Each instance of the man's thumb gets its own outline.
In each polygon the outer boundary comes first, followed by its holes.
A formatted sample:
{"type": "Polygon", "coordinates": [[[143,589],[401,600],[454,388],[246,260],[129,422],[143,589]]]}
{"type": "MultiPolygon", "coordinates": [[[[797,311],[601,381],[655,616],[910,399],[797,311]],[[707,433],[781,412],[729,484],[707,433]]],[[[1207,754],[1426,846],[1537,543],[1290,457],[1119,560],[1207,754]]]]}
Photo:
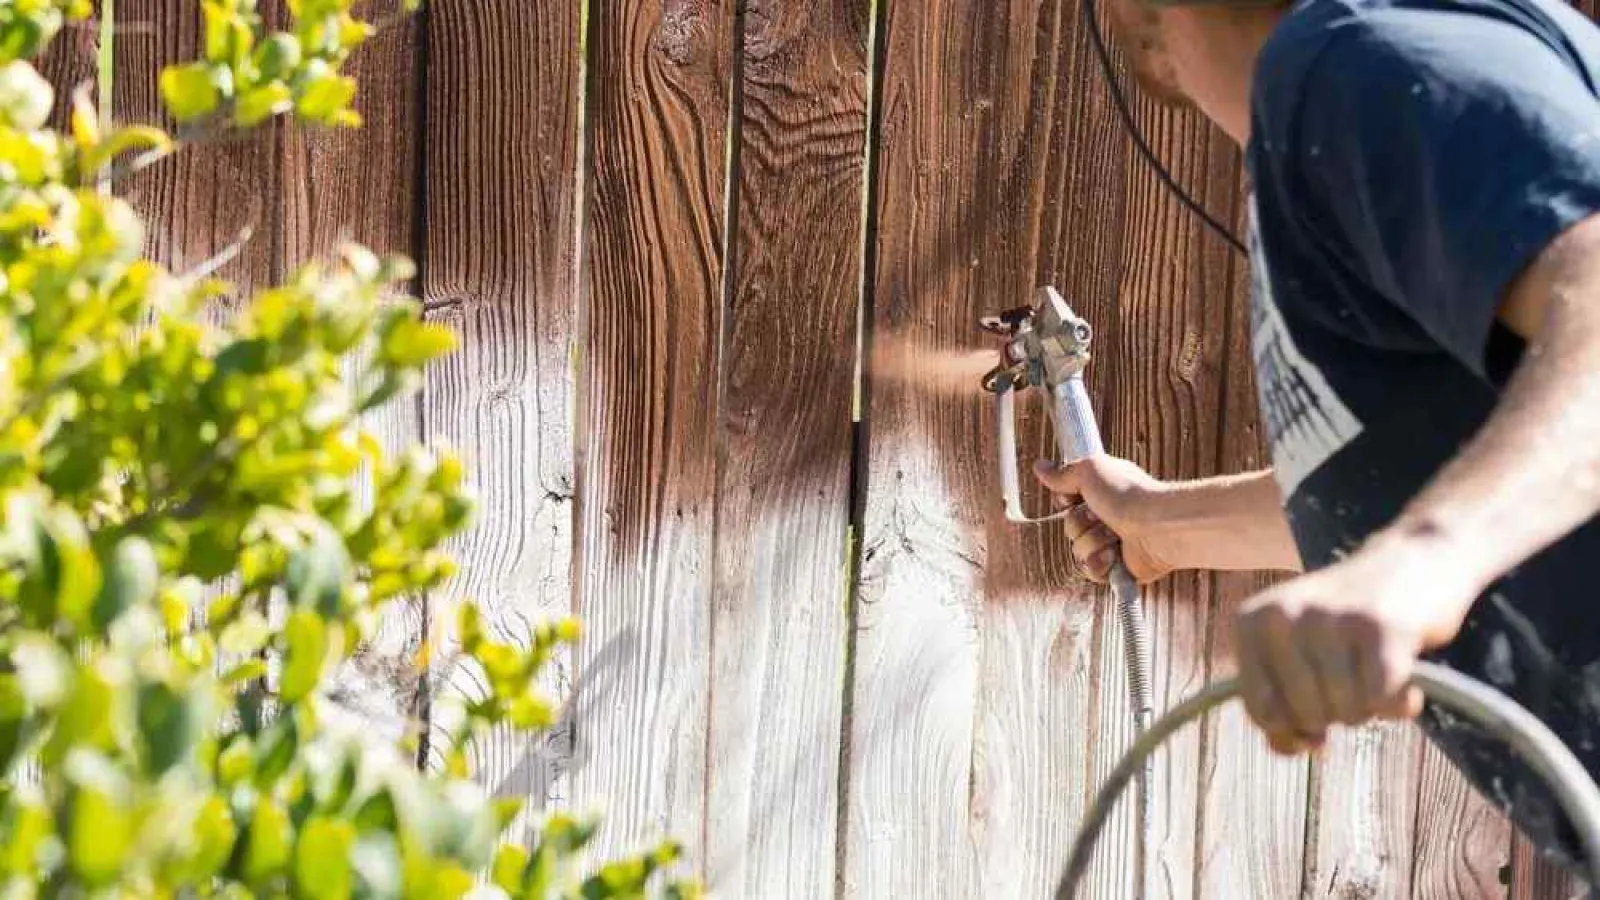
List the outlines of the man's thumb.
{"type": "Polygon", "coordinates": [[[1061,465],[1046,459],[1037,461],[1034,466],[1035,475],[1042,484],[1053,493],[1075,495],[1081,495],[1084,475],[1084,463],[1061,465]]]}

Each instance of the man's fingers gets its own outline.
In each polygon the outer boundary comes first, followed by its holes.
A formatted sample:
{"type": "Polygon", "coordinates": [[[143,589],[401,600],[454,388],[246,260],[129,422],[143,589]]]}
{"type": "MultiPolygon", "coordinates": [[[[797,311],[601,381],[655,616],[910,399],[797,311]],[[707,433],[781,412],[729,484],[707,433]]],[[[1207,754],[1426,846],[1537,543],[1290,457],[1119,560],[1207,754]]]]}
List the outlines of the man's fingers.
{"type": "Polygon", "coordinates": [[[1422,711],[1423,695],[1410,683],[1417,655],[1404,646],[1393,642],[1387,642],[1376,652],[1362,653],[1359,658],[1358,673],[1364,693],[1372,699],[1374,715],[1387,719],[1404,720],[1415,718],[1422,711]]]}
{"type": "Polygon", "coordinates": [[[1359,649],[1348,642],[1335,638],[1307,643],[1306,653],[1318,692],[1332,721],[1350,725],[1359,724],[1374,715],[1377,696],[1365,692],[1358,674],[1359,649]]]}
{"type": "Polygon", "coordinates": [[[1036,477],[1046,488],[1055,493],[1062,494],[1077,495],[1081,494],[1081,476],[1078,465],[1060,466],[1050,460],[1038,460],[1033,467],[1036,477]]]}
{"type": "Polygon", "coordinates": [[[1320,740],[1331,720],[1331,716],[1314,672],[1305,654],[1296,645],[1294,638],[1294,624],[1281,612],[1268,609],[1262,619],[1260,634],[1260,650],[1267,674],[1281,703],[1287,726],[1300,735],[1313,740],[1320,740]]]}
{"type": "Polygon", "coordinates": [[[1248,637],[1242,632],[1253,629],[1249,622],[1241,621],[1236,653],[1239,672],[1240,693],[1248,715],[1266,734],[1270,744],[1290,733],[1281,703],[1263,659],[1258,651],[1259,641],[1252,636],[1248,637]]]}
{"type": "Polygon", "coordinates": [[[1078,501],[1069,506],[1064,519],[1069,540],[1075,542],[1087,537],[1090,531],[1097,526],[1104,528],[1099,518],[1088,505],[1082,502],[1081,498],[1074,498],[1078,501]]]}

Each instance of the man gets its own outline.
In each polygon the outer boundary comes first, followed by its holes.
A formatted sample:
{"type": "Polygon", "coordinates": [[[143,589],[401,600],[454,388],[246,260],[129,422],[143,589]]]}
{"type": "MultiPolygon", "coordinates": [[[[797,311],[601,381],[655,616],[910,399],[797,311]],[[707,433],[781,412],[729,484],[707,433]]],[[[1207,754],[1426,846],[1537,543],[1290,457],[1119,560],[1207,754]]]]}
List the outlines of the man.
{"type": "Polygon", "coordinates": [[[1112,0],[1114,25],[1144,87],[1162,97],[1195,105],[1246,148],[1252,191],[1253,341],[1263,418],[1275,464],[1271,472],[1179,484],[1159,482],[1127,461],[1104,458],[1038,476],[1074,507],[1067,526],[1079,567],[1101,580],[1118,551],[1145,582],[1181,568],[1305,570],[1247,603],[1237,612],[1238,660],[1247,710],[1277,751],[1296,754],[1321,744],[1330,724],[1418,716],[1432,738],[1540,846],[1572,864],[1576,854],[1570,830],[1549,795],[1501,744],[1423,705],[1406,683],[1418,657],[1434,658],[1496,686],[1540,716],[1600,775],[1600,394],[1600,31],[1557,0],[1301,0],[1293,5],[1144,6],[1139,0],[1112,0]]]}

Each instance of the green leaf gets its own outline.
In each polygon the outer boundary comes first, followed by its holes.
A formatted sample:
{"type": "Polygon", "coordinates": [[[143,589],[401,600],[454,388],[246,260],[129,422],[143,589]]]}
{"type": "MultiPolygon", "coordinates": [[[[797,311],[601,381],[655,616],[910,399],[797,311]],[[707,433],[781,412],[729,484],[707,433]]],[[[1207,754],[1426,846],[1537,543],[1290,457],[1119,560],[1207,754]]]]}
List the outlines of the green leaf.
{"type": "Polygon", "coordinates": [[[181,122],[191,121],[213,113],[221,106],[225,95],[224,86],[231,84],[231,76],[224,76],[225,70],[200,61],[186,65],[171,67],[162,72],[159,82],[162,96],[168,110],[174,118],[181,122]]]}
{"type": "Polygon", "coordinates": [[[294,760],[299,747],[300,737],[298,724],[295,716],[283,716],[272,722],[262,734],[256,747],[256,784],[263,788],[271,787],[288,771],[294,760]]]}
{"type": "Polygon", "coordinates": [[[124,539],[118,543],[105,570],[105,577],[93,607],[92,621],[97,628],[103,630],[131,607],[153,603],[159,586],[160,573],[154,551],[149,543],[141,537],[134,536],[124,539]]]}
{"type": "Polygon", "coordinates": [[[203,882],[217,874],[228,861],[232,853],[237,836],[237,830],[228,805],[220,797],[212,796],[207,799],[196,818],[194,825],[194,834],[197,850],[192,866],[192,877],[195,882],[203,882]]]}
{"type": "Polygon", "coordinates": [[[529,857],[526,850],[516,845],[502,845],[496,854],[492,869],[492,882],[512,896],[518,896],[523,886],[523,879],[528,867],[529,857]]]}
{"type": "Polygon", "coordinates": [[[279,33],[270,36],[257,47],[254,54],[255,64],[263,79],[271,81],[287,78],[301,63],[302,53],[299,41],[294,35],[279,33]]]}
{"type": "Polygon", "coordinates": [[[235,120],[240,126],[249,127],[257,125],[274,116],[292,109],[292,96],[288,87],[280,82],[271,82],[260,87],[252,88],[241,93],[235,108],[234,115],[235,120]]]}
{"type": "Polygon", "coordinates": [[[356,93],[356,84],[353,79],[342,76],[320,61],[313,61],[303,70],[301,82],[297,85],[295,108],[298,115],[311,122],[331,125],[346,123],[348,108],[356,93]]]}
{"type": "Polygon", "coordinates": [[[350,566],[350,559],[340,534],[319,519],[308,531],[305,542],[292,552],[285,576],[286,587],[291,605],[301,608],[313,609],[328,618],[338,615],[350,566]]]}
{"type": "Polygon", "coordinates": [[[178,692],[162,682],[142,684],[139,690],[138,718],[145,751],[144,757],[149,771],[158,776],[191,757],[206,728],[207,714],[204,693],[194,690],[178,692]]]}
{"type": "Polygon", "coordinates": [[[103,758],[80,756],[71,760],[72,775],[77,783],[70,800],[67,831],[68,861],[74,874],[90,887],[105,887],[115,882],[127,859],[135,833],[133,817],[126,801],[126,785],[120,774],[103,758]]]}
{"type": "Polygon", "coordinates": [[[282,806],[270,797],[264,797],[256,804],[249,828],[244,867],[245,879],[251,883],[259,885],[286,871],[290,857],[293,832],[289,816],[282,806]]]}
{"type": "Polygon", "coordinates": [[[456,335],[449,329],[439,325],[423,322],[413,318],[403,318],[394,323],[384,336],[380,352],[382,361],[403,368],[418,368],[454,350],[456,346],[456,335]]]}
{"type": "Polygon", "coordinates": [[[19,755],[27,736],[28,704],[17,675],[0,673],[0,779],[6,775],[19,755]]]}
{"type": "Polygon", "coordinates": [[[307,609],[297,609],[290,613],[285,628],[285,657],[279,694],[285,703],[297,703],[311,693],[319,683],[329,654],[329,643],[326,623],[317,612],[307,609]]]}
{"type": "Polygon", "coordinates": [[[314,816],[303,827],[296,843],[294,868],[295,882],[300,895],[311,900],[344,900],[352,895],[352,872],[351,855],[356,836],[353,827],[347,822],[314,816]]]}
{"type": "Polygon", "coordinates": [[[58,762],[65,759],[68,753],[80,746],[108,750],[114,747],[113,711],[115,700],[115,690],[105,671],[90,662],[81,666],[76,671],[70,692],[58,713],[56,725],[44,752],[46,762],[58,762]]]}

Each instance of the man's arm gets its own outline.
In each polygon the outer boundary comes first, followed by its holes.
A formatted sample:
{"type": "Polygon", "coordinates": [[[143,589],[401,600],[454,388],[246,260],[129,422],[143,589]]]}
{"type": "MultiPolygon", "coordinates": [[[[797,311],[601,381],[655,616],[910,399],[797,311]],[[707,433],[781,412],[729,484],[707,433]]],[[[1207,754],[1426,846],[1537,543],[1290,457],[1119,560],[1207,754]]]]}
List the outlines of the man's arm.
{"type": "Polygon", "coordinates": [[[1470,571],[1472,584],[1483,588],[1600,512],[1600,215],[1579,224],[1554,242],[1516,283],[1499,311],[1499,319],[1529,342],[1525,358],[1484,428],[1411,504],[1381,539],[1442,549],[1470,571]]]}
{"type": "Polygon", "coordinates": [[[1301,561],[1282,508],[1279,488],[1270,470],[1181,482],[1160,482],[1129,461],[1101,456],[1062,469],[1043,462],[1035,469],[1043,484],[1073,508],[1066,521],[1074,559],[1087,577],[1104,583],[1119,551],[1136,579],[1149,582],[1179,570],[1300,571],[1301,561]]]}
{"type": "Polygon", "coordinates": [[[1485,425],[1414,499],[1390,527],[1374,535],[1355,556],[1337,565],[1280,586],[1249,602],[1239,615],[1240,666],[1246,704],[1277,750],[1293,753],[1318,744],[1332,722],[1356,723],[1374,717],[1411,717],[1420,710],[1421,697],[1407,685],[1419,654],[1452,641],[1473,603],[1490,584],[1600,512],[1600,215],[1575,226],[1547,247],[1514,285],[1498,312],[1500,320],[1529,340],[1526,355],[1485,425]]]}

